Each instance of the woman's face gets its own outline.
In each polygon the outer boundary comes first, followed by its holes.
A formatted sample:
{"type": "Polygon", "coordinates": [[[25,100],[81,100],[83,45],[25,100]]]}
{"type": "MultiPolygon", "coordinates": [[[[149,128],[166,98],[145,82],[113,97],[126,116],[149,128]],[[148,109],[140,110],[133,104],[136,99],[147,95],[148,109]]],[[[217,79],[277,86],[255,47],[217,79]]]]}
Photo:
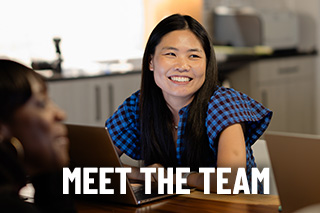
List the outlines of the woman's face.
{"type": "Polygon", "coordinates": [[[19,108],[15,113],[13,118],[13,122],[10,126],[11,134],[20,140],[24,148],[25,162],[26,168],[29,173],[34,174],[45,171],[51,171],[66,166],[69,161],[68,147],[67,130],[64,124],[60,123],[65,119],[65,114],[51,101],[39,82],[31,82],[33,94],[26,104],[19,108]]]}
{"type": "Polygon", "coordinates": [[[177,30],[169,33],[164,36],[156,47],[155,52],[151,59],[149,66],[149,70],[154,71],[154,78],[156,83],[162,90],[164,97],[169,104],[173,101],[182,100],[187,106],[192,100],[196,91],[202,86],[205,80],[206,64],[206,56],[203,48],[197,37],[189,30],[177,30]]]}

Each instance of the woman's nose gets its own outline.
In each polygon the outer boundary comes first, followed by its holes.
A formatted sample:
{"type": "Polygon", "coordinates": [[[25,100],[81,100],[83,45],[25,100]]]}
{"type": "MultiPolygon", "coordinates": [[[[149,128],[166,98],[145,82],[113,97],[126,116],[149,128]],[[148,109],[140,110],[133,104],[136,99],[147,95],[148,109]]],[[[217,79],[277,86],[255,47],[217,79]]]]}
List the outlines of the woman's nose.
{"type": "Polygon", "coordinates": [[[66,115],[65,111],[61,109],[61,108],[54,103],[53,103],[55,110],[56,119],[60,121],[64,121],[66,119],[66,115]]]}
{"type": "Polygon", "coordinates": [[[187,71],[191,70],[190,69],[190,66],[187,59],[183,58],[178,58],[175,66],[175,70],[182,72],[187,71]]]}

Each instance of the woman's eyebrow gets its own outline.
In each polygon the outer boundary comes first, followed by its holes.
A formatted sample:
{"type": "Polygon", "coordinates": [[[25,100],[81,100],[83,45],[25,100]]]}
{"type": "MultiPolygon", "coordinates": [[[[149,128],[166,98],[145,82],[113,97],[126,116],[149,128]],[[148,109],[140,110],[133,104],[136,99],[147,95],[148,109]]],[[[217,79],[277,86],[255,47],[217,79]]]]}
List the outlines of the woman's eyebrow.
{"type": "Polygon", "coordinates": [[[162,50],[173,50],[178,51],[178,48],[173,47],[169,46],[167,47],[163,47],[162,50]]]}
{"type": "MultiPolygon", "coordinates": [[[[177,51],[180,49],[173,47],[169,46],[167,47],[163,47],[162,50],[173,50],[177,51]]],[[[201,49],[197,48],[192,48],[187,50],[189,52],[203,52],[201,49]]]]}
{"type": "Polygon", "coordinates": [[[193,49],[189,49],[188,52],[203,52],[201,49],[197,48],[191,48],[193,49]]]}

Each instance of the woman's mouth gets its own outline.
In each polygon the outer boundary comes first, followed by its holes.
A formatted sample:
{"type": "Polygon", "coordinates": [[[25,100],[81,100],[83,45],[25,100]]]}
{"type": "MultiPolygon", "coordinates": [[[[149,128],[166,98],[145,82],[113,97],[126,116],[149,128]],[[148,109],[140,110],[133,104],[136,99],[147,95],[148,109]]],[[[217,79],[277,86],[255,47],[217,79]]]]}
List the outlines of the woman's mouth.
{"type": "Polygon", "coordinates": [[[64,136],[60,136],[56,138],[55,142],[60,145],[65,145],[63,146],[68,145],[69,145],[69,141],[68,137],[64,136]]]}
{"type": "Polygon", "coordinates": [[[193,79],[188,77],[182,76],[172,76],[168,78],[171,80],[177,82],[183,82],[181,83],[185,82],[189,82],[193,79]]]}

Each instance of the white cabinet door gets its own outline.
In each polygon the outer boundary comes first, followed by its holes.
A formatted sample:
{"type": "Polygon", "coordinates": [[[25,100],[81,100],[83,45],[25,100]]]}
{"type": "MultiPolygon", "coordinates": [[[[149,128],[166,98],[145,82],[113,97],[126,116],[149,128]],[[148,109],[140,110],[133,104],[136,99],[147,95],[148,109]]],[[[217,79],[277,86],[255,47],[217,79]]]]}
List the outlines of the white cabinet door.
{"type": "Polygon", "coordinates": [[[260,94],[254,98],[265,106],[273,111],[273,116],[270,124],[268,128],[269,131],[286,131],[287,125],[287,105],[285,101],[287,94],[286,88],[280,85],[275,85],[271,87],[269,86],[260,86],[260,87],[256,89],[256,92],[260,94]]]}
{"type": "Polygon", "coordinates": [[[278,131],[316,134],[316,111],[315,107],[316,91],[315,93],[316,85],[315,75],[316,69],[316,60],[315,56],[298,56],[296,57],[288,57],[258,60],[238,70],[234,71],[227,76],[230,86],[237,90],[245,93],[272,110],[274,114],[268,131],[278,131]]]}
{"type": "Polygon", "coordinates": [[[141,74],[139,73],[109,76],[104,76],[97,78],[92,78],[76,79],[56,81],[49,81],[48,84],[50,96],[56,104],[66,112],[67,116],[66,122],[69,123],[98,126],[104,126],[106,119],[112,115],[113,113],[123,101],[133,93],[139,89],[141,74]]]}
{"type": "Polygon", "coordinates": [[[111,78],[113,83],[108,85],[109,91],[111,90],[114,92],[110,93],[114,96],[110,99],[110,107],[109,116],[111,116],[116,109],[122,104],[124,100],[130,96],[135,92],[140,89],[141,74],[132,74],[130,75],[126,75],[120,76],[118,75],[111,78]]]}
{"type": "Polygon", "coordinates": [[[315,91],[315,59],[312,55],[307,57],[294,57],[277,59],[263,60],[257,62],[252,65],[250,71],[253,83],[251,89],[252,97],[261,102],[266,106],[271,109],[274,113],[270,126],[268,130],[279,131],[315,134],[315,109],[314,105],[315,91]]]}
{"type": "Polygon", "coordinates": [[[55,103],[66,112],[67,116],[66,122],[71,123],[80,124],[84,124],[93,125],[94,118],[95,102],[95,91],[91,81],[84,79],[78,79],[76,80],[69,80],[53,81],[48,83],[49,87],[49,94],[55,103]]]}
{"type": "Polygon", "coordinates": [[[91,117],[90,123],[100,126],[105,124],[105,122],[123,102],[127,98],[133,93],[140,89],[140,81],[141,77],[140,73],[137,74],[118,75],[99,78],[90,79],[90,83],[94,94],[93,107],[94,107],[91,111],[95,113],[91,117]]]}

